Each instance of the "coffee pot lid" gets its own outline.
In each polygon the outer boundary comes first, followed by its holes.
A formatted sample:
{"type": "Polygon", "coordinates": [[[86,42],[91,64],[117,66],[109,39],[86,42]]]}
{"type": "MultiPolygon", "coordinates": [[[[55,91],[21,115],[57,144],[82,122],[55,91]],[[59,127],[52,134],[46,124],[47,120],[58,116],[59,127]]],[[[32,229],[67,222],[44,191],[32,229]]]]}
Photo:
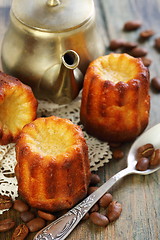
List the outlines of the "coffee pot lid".
{"type": "Polygon", "coordinates": [[[76,28],[80,26],[90,19],[93,15],[94,11],[94,5],[93,0],[29,0],[13,0],[12,4],[11,11],[18,20],[24,24],[32,28],[38,29],[44,31],[57,32],[61,32],[76,28]]]}

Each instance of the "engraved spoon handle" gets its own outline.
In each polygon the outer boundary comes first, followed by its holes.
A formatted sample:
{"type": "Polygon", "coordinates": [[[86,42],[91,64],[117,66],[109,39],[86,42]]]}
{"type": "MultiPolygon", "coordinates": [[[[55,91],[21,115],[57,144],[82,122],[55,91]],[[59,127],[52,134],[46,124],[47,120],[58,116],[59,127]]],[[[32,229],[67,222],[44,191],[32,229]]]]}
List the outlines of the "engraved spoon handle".
{"type": "Polygon", "coordinates": [[[90,209],[107,191],[119,180],[123,177],[130,174],[134,173],[134,170],[129,168],[125,168],[113,176],[106,182],[94,192],[73,208],[65,214],[38,232],[34,238],[34,240],[64,240],[71,232],[76,226],[79,222],[90,209]]]}

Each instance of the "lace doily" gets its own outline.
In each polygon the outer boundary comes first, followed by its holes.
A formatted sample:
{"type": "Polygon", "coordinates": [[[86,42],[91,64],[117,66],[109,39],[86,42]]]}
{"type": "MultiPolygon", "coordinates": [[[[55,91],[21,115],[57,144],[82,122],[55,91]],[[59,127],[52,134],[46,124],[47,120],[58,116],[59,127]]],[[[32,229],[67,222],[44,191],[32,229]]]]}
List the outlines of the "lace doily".
{"type": "MultiPolygon", "coordinates": [[[[74,123],[81,126],[87,143],[88,145],[89,151],[90,165],[91,171],[95,171],[106,163],[111,159],[112,155],[111,151],[110,151],[108,143],[102,142],[91,136],[87,134],[84,130],[82,125],[80,125],[79,114],[80,99],[74,101],[68,105],[62,105],[60,106],[51,102],[46,101],[42,100],[39,101],[38,110],[38,117],[55,115],[56,116],[70,119],[74,123]]],[[[13,200],[18,196],[17,187],[17,181],[14,175],[14,170],[16,162],[15,153],[15,144],[9,144],[4,146],[0,146],[0,170],[1,168],[0,175],[0,194],[4,195],[11,196],[13,200]]]]}

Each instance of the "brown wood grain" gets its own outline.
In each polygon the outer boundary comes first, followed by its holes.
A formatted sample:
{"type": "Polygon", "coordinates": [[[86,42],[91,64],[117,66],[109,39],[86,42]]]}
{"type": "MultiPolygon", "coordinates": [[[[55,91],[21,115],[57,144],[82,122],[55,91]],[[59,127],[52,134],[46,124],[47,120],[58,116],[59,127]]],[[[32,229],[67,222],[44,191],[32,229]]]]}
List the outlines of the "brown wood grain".
{"type": "MultiPolygon", "coordinates": [[[[121,216],[117,221],[110,224],[105,228],[101,228],[93,225],[90,221],[80,223],[67,239],[70,240],[138,240],[159,240],[160,238],[160,171],[149,176],[127,176],[109,191],[113,194],[114,199],[122,203],[123,209],[121,216]]],[[[108,48],[109,41],[112,39],[119,39],[121,38],[128,41],[137,41],[140,31],[147,29],[153,29],[156,33],[153,37],[144,43],[139,45],[145,47],[148,51],[148,57],[152,59],[153,62],[149,69],[151,77],[160,76],[160,54],[154,49],[154,39],[160,35],[160,0],[95,0],[97,19],[100,33],[106,44],[106,54],[110,52],[108,48]],[[135,31],[126,33],[122,29],[125,22],[129,20],[134,20],[136,19],[141,20],[143,24],[141,28],[135,31]]],[[[125,153],[125,157],[122,159],[117,161],[113,160],[104,167],[99,169],[98,174],[100,175],[102,182],[109,178],[120,170],[126,166],[126,159],[130,143],[127,143],[122,148],[125,153]]],[[[150,92],[151,96],[151,108],[150,119],[148,127],[152,126],[160,122],[160,93],[156,93],[151,88],[150,92]]],[[[0,45],[9,23],[9,11],[11,0],[0,0],[0,45]]],[[[0,216],[0,220],[11,216],[15,220],[17,224],[20,223],[19,213],[14,210],[9,211],[0,216]]],[[[0,233],[0,240],[10,240],[11,238],[12,231],[5,233],[0,233]]],[[[33,239],[34,234],[30,234],[26,239],[29,240],[33,239]]]]}

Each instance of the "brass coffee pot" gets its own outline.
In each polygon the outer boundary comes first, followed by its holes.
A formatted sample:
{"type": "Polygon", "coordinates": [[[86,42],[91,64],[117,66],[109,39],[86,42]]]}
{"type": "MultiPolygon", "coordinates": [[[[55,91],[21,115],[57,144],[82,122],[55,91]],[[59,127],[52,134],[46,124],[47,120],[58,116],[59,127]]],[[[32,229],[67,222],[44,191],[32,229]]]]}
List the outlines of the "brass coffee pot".
{"type": "Polygon", "coordinates": [[[31,86],[37,98],[41,99],[50,99],[56,102],[60,103],[72,101],[76,97],[82,86],[82,74],[84,74],[90,61],[104,54],[105,50],[105,46],[102,38],[98,32],[95,17],[95,9],[93,0],[33,0],[13,0],[10,12],[10,24],[3,40],[2,47],[2,65],[4,72],[19,78],[23,82],[31,86]],[[71,62],[67,63],[69,57],[71,62]],[[78,77],[76,77],[79,71],[78,77]]]}

